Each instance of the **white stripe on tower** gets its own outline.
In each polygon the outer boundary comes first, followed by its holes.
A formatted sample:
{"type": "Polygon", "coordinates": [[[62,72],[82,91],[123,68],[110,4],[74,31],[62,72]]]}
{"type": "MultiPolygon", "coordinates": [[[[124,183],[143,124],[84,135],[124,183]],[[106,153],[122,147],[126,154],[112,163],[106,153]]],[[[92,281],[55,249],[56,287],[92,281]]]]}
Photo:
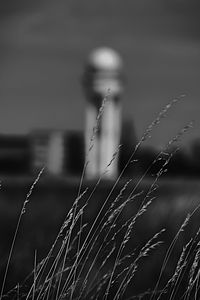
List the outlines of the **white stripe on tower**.
{"type": "Polygon", "coordinates": [[[91,179],[98,176],[99,172],[98,173],[99,168],[98,159],[98,154],[99,148],[98,143],[97,136],[94,136],[94,127],[96,122],[97,114],[97,108],[93,105],[90,103],[87,104],[86,114],[86,118],[85,139],[85,154],[87,165],[86,174],[88,179],[91,179]]]}

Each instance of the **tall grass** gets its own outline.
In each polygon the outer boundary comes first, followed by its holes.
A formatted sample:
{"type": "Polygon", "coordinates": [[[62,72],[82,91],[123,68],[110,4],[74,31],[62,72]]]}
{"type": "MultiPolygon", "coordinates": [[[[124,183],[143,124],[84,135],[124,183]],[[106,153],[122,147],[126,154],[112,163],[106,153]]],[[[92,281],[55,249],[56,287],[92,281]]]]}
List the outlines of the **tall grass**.
{"type": "MultiPolygon", "coordinates": [[[[126,291],[132,283],[145,257],[150,256],[153,251],[157,251],[162,244],[162,237],[166,229],[162,228],[140,246],[130,250],[130,242],[134,235],[134,229],[139,219],[146,213],[156,197],[155,193],[158,188],[158,182],[162,175],[166,173],[169,162],[179,147],[171,149],[193,125],[189,123],[179,131],[155,157],[144,173],[139,179],[129,178],[121,184],[120,192],[113,198],[114,193],[127,167],[137,163],[135,157],[141,146],[151,135],[154,128],[158,126],[171,108],[182,97],[174,99],[164,107],[155,119],[147,128],[137,145],[133,147],[133,151],[103,202],[94,220],[88,223],[84,223],[84,214],[90,206],[91,201],[95,201],[95,193],[109,167],[116,158],[120,150],[120,146],[116,151],[104,171],[97,180],[92,189],[83,189],[83,183],[88,162],[86,158],[76,198],[63,223],[46,257],[38,263],[37,258],[37,252],[35,250],[33,272],[27,277],[32,279],[32,284],[25,290],[24,284],[18,285],[12,290],[5,292],[5,285],[9,272],[9,267],[21,220],[32,192],[42,174],[43,168],[31,187],[22,207],[14,235],[9,255],[2,285],[0,299],[33,299],[37,300],[52,299],[56,300],[67,299],[73,300],[94,299],[112,300],[125,299],[175,299],[181,289],[181,299],[198,299],[199,281],[199,264],[200,250],[199,229],[184,246],[175,266],[174,272],[167,282],[163,284],[162,279],[163,273],[179,237],[185,229],[193,216],[200,207],[197,207],[187,215],[170,245],[160,268],[160,272],[155,285],[151,290],[145,291],[138,295],[134,295],[134,289],[131,297],[127,298],[126,291]],[[135,201],[140,201],[137,211],[127,218],[123,218],[124,211],[135,201]],[[147,174],[152,174],[152,181],[147,190],[142,190],[140,186],[147,174]],[[157,165],[159,170],[154,174],[150,171],[157,165]],[[183,281],[185,286],[184,291],[182,287],[183,281]]],[[[90,142],[89,151],[92,151],[99,125],[100,120],[109,98],[109,92],[102,103],[90,142]]]]}

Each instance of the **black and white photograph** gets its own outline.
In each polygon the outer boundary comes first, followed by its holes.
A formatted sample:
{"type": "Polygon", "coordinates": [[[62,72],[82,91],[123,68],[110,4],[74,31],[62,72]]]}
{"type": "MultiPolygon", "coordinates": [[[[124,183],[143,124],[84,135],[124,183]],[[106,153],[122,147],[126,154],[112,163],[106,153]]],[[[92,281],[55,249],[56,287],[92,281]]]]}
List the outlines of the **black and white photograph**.
{"type": "Polygon", "coordinates": [[[200,1],[194,0],[0,0],[0,300],[200,300],[200,1]]]}

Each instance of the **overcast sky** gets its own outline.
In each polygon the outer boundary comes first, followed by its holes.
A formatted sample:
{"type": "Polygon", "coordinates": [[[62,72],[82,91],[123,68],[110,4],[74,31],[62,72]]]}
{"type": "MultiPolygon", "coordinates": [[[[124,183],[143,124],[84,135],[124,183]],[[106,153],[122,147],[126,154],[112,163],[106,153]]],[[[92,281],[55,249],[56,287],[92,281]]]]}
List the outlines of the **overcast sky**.
{"type": "Polygon", "coordinates": [[[173,98],[182,94],[186,94],[185,99],[175,106],[160,126],[154,132],[150,143],[159,147],[171,137],[190,120],[195,120],[195,128],[183,140],[184,145],[200,135],[200,0],[109,0],[19,0],[1,0],[0,6],[0,133],[26,133],[35,128],[56,128],[82,130],[84,121],[85,100],[81,84],[81,76],[83,72],[85,62],[91,50],[100,46],[110,46],[117,50],[121,55],[124,61],[124,71],[127,79],[123,99],[123,118],[129,117],[133,120],[138,138],[160,110],[173,98]]]}

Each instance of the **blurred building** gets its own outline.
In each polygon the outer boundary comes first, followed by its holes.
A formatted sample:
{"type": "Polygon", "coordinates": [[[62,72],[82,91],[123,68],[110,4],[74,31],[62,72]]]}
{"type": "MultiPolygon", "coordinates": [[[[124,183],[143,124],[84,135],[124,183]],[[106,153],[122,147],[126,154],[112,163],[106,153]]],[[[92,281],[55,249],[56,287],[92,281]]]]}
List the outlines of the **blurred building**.
{"type": "MultiPolygon", "coordinates": [[[[119,54],[112,49],[104,47],[95,50],[90,54],[86,62],[82,78],[83,90],[85,94],[85,127],[81,132],[61,130],[55,128],[41,129],[34,129],[28,134],[23,136],[9,135],[0,135],[0,175],[36,174],[43,168],[46,175],[66,177],[81,176],[84,169],[84,178],[90,180],[101,177],[112,180],[116,179],[120,172],[123,170],[123,175],[128,176],[136,175],[139,176],[148,170],[152,173],[157,173],[161,167],[160,161],[152,164],[159,151],[150,147],[145,148],[142,144],[132,160],[132,155],[137,141],[134,126],[132,120],[123,120],[121,113],[122,108],[123,80],[123,63],[119,54]]],[[[200,146],[199,140],[197,140],[192,149],[193,153],[189,156],[182,150],[174,154],[168,165],[168,176],[200,176],[199,150],[200,146]]]]}
{"type": "Polygon", "coordinates": [[[5,135],[0,135],[0,174],[21,174],[30,172],[30,163],[31,159],[30,152],[30,148],[29,137],[27,136],[5,135]]]}
{"type": "MultiPolygon", "coordinates": [[[[86,97],[85,122],[85,129],[81,132],[71,132],[55,129],[37,129],[32,131],[29,135],[23,136],[0,136],[0,174],[33,174],[38,172],[45,166],[45,174],[60,176],[67,176],[80,175],[86,163],[85,175],[87,179],[92,179],[97,178],[102,175],[108,179],[113,179],[117,177],[121,166],[120,159],[124,160],[124,155],[119,152],[119,147],[122,135],[124,140],[125,134],[121,134],[122,129],[121,110],[121,97],[123,89],[122,70],[122,60],[118,53],[111,48],[103,48],[97,49],[90,54],[86,64],[82,82],[86,97]]],[[[131,127],[128,135],[130,138],[131,127]]]]}

